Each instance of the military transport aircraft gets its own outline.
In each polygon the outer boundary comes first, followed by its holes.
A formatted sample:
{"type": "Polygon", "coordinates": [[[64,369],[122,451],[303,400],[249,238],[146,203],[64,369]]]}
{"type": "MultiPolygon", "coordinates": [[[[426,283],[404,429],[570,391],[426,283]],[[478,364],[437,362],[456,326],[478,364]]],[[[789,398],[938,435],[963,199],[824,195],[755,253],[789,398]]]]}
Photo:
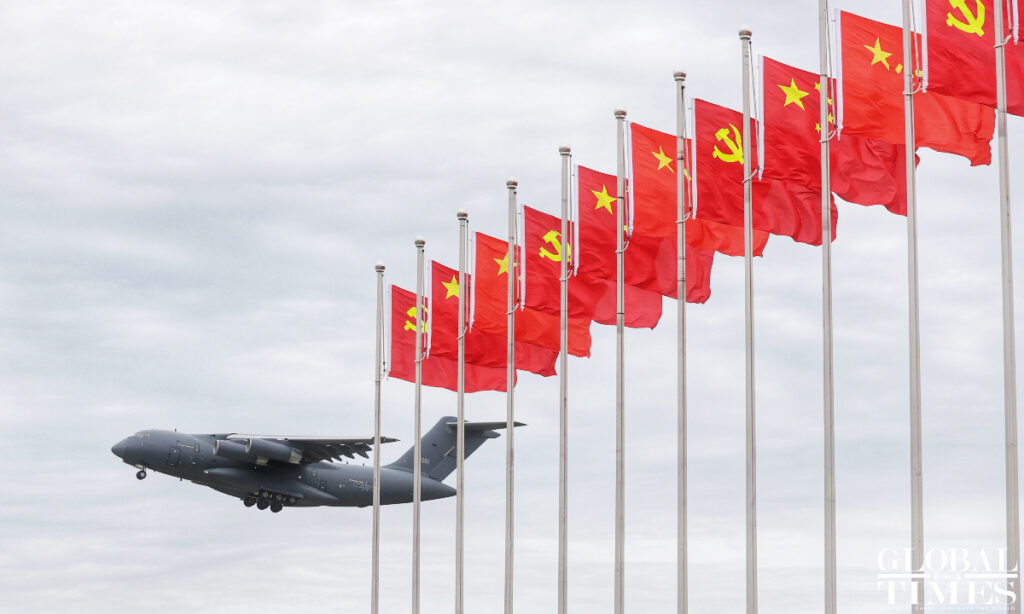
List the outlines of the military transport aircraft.
{"type": "MultiPolygon", "coordinates": [[[[372,466],[333,463],[334,459],[354,458],[355,453],[365,458],[372,449],[373,438],[358,439],[268,436],[233,434],[190,434],[161,430],[144,430],[120,441],[110,449],[126,463],[140,469],[135,476],[142,481],[150,470],[195,482],[242,500],[245,506],[279,512],[283,507],[342,506],[371,506],[374,484],[372,466]]],[[[421,443],[421,496],[424,501],[453,496],[457,490],[441,482],[456,468],[456,418],[444,417],[423,436],[421,443]]],[[[414,448],[410,448],[400,459],[381,468],[381,504],[412,502],[414,448]]],[[[485,440],[500,436],[493,430],[506,427],[506,422],[465,422],[466,457],[470,456],[485,440]]],[[[381,443],[396,442],[393,438],[381,437],[381,443]]]]}

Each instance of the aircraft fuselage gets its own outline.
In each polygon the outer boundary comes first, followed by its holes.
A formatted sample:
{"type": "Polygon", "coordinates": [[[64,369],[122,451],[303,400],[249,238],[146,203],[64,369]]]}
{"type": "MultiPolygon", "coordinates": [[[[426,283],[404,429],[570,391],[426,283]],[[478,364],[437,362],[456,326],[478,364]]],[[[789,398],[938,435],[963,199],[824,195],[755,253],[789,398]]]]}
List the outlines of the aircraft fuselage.
{"type": "MultiPolygon", "coordinates": [[[[126,463],[138,467],[140,480],[150,470],[204,485],[223,493],[242,499],[247,505],[258,504],[261,508],[269,506],[277,512],[284,506],[304,507],[315,506],[367,506],[372,504],[374,483],[373,467],[343,463],[318,462],[306,464],[271,462],[264,465],[233,460],[214,454],[217,441],[226,439],[227,435],[195,434],[158,430],[146,430],[120,441],[111,450],[126,463]]],[[[411,502],[413,495],[413,473],[405,468],[381,467],[381,505],[411,502]]],[[[454,496],[456,490],[441,482],[424,476],[421,482],[422,501],[454,496]]]]}

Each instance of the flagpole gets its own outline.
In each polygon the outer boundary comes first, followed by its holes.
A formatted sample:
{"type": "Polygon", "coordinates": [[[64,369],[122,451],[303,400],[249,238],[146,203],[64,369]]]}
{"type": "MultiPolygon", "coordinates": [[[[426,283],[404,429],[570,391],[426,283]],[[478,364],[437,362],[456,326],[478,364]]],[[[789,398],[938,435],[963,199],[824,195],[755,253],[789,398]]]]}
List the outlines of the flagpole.
{"type": "Polygon", "coordinates": [[[752,234],[752,187],[750,118],[751,54],[751,29],[744,27],[739,32],[743,58],[743,154],[744,176],[744,228],[745,262],[746,410],[747,503],[746,514],[746,539],[747,543],[746,582],[747,614],[757,614],[757,533],[756,510],[756,459],[754,373],[753,301],[752,260],[753,247],[752,234]]]}
{"type": "MultiPolygon", "coordinates": [[[[561,257],[560,338],[560,433],[559,476],[559,525],[558,614],[567,614],[567,561],[568,463],[568,381],[567,377],[568,335],[568,297],[569,263],[572,253],[571,248],[565,250],[565,256],[561,257]]],[[[568,238],[569,192],[571,148],[564,145],[559,148],[562,164],[561,203],[562,208],[561,231],[562,243],[567,246],[572,245],[568,238]]]]}
{"type": "Polygon", "coordinates": [[[685,172],[687,168],[685,150],[686,127],[685,106],[685,71],[676,71],[674,77],[677,87],[677,240],[677,297],[678,301],[677,324],[677,398],[678,402],[677,435],[677,614],[687,614],[688,606],[687,497],[687,411],[686,366],[686,222],[687,217],[685,172]]]}
{"type": "Polygon", "coordinates": [[[373,525],[371,614],[378,614],[379,609],[380,527],[380,483],[381,471],[380,456],[381,434],[381,385],[383,373],[382,365],[384,296],[383,295],[383,277],[386,266],[379,262],[374,266],[377,274],[377,298],[375,360],[374,462],[373,493],[373,525]]]}
{"type": "MultiPolygon", "coordinates": [[[[1006,36],[1004,24],[1003,3],[999,0],[994,3],[994,23],[996,34],[997,108],[997,126],[999,157],[1003,322],[1005,445],[1006,478],[1007,572],[1019,573],[1020,548],[1019,520],[1016,385],[1014,303],[1013,295],[1012,246],[1007,123],[1006,110],[1007,106],[1005,52],[1006,36]]],[[[1007,610],[1008,614],[1019,612],[1021,594],[1019,577],[1008,578],[1008,590],[1012,596],[1012,604],[1008,600],[1007,610]]]]}
{"type": "Polygon", "coordinates": [[[507,412],[506,435],[506,511],[504,613],[513,614],[514,533],[514,395],[515,373],[515,285],[516,281],[515,267],[516,193],[517,181],[511,178],[506,181],[509,201],[508,252],[508,274],[507,315],[507,379],[506,408],[507,412]]]}
{"type": "Polygon", "coordinates": [[[414,443],[413,498],[413,549],[412,614],[419,614],[420,606],[420,553],[421,493],[422,456],[421,447],[422,364],[424,358],[423,343],[423,324],[426,319],[423,309],[424,269],[424,254],[425,240],[421,237],[417,237],[414,242],[417,249],[417,273],[416,318],[414,420],[415,439],[414,443]]]}
{"type": "Polygon", "coordinates": [[[456,213],[459,224],[459,293],[458,299],[459,323],[457,377],[457,483],[456,528],[456,589],[455,610],[456,614],[462,614],[464,591],[463,579],[464,561],[464,489],[465,435],[464,401],[465,397],[465,350],[466,314],[465,293],[466,247],[468,219],[468,213],[461,209],[456,213]]]}
{"type": "MultiPolygon", "coordinates": [[[[908,150],[906,171],[907,193],[909,340],[910,387],[911,518],[911,554],[912,572],[922,570],[924,559],[923,514],[922,449],[919,317],[919,308],[916,215],[916,144],[914,120],[913,82],[914,70],[912,21],[913,11],[911,0],[903,0],[904,93],[905,99],[905,142],[908,150]]],[[[912,581],[913,590],[911,607],[913,614],[922,614],[924,610],[924,583],[912,581]]]]}
{"type": "Polygon", "coordinates": [[[624,614],[625,517],[625,475],[624,456],[625,452],[624,423],[624,287],[624,233],[626,180],[625,175],[625,125],[626,111],[618,108],[614,113],[618,125],[617,146],[618,165],[617,169],[616,250],[617,259],[616,268],[616,336],[617,340],[616,369],[616,497],[615,520],[615,547],[614,614],[624,614]]]}
{"type": "Polygon", "coordinates": [[[832,137],[830,129],[830,90],[828,28],[828,0],[819,0],[819,62],[820,68],[819,97],[821,136],[820,142],[822,206],[822,269],[823,351],[823,416],[824,438],[824,581],[825,605],[824,614],[836,614],[837,602],[837,558],[835,468],[834,385],[833,356],[831,250],[831,234],[830,141],[832,137]]]}

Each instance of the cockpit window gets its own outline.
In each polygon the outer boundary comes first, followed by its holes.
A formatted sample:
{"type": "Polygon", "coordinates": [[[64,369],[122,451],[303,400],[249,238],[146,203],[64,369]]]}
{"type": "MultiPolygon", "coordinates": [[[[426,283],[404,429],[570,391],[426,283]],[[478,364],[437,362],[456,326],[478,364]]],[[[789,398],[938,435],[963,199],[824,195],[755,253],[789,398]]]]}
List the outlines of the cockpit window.
{"type": "Polygon", "coordinates": [[[134,434],[133,437],[142,438],[149,438],[151,434],[144,431],[141,431],[134,434]]]}

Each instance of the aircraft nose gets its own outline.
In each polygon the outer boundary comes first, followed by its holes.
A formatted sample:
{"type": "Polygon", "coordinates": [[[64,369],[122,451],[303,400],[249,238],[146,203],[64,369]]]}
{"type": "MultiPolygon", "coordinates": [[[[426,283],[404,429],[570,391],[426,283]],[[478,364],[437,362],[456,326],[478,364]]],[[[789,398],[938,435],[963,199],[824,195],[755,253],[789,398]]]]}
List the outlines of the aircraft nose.
{"type": "Polygon", "coordinates": [[[122,440],[112,446],[111,450],[113,454],[123,459],[126,449],[127,445],[126,440],[122,440]]]}

